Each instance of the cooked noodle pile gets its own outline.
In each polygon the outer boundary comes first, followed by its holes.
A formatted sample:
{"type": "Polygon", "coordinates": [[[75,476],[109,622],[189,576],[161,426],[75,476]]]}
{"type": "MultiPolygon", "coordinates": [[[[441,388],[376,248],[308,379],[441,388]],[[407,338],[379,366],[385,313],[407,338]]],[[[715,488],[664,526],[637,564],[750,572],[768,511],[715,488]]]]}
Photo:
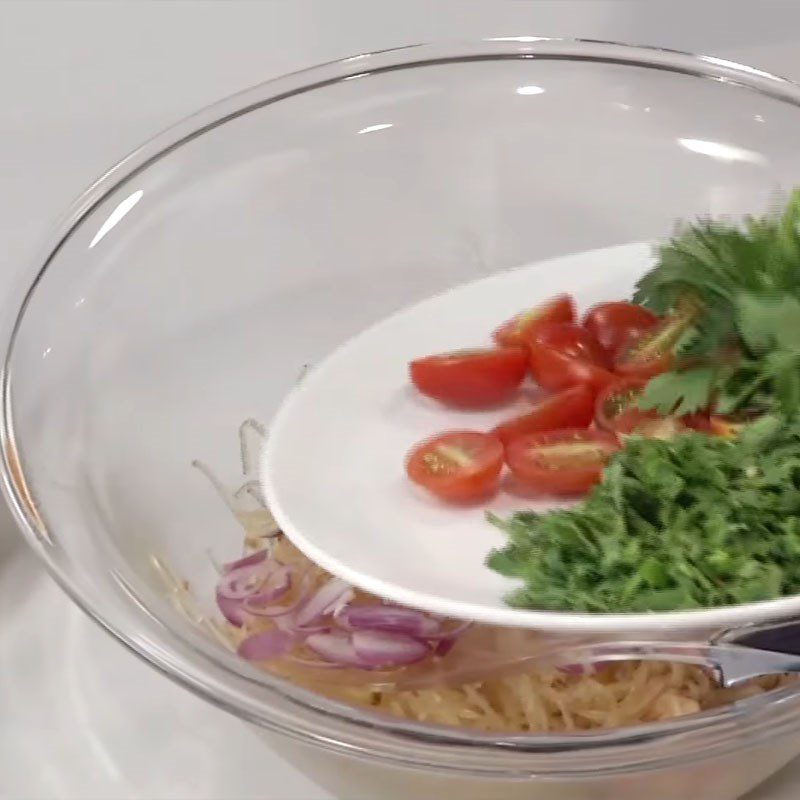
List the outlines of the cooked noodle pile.
{"type": "Polygon", "coordinates": [[[556,670],[532,671],[517,675],[509,675],[452,688],[411,691],[382,691],[372,695],[364,690],[351,690],[348,699],[373,706],[393,714],[415,720],[470,728],[490,732],[569,732],[622,726],[667,719],[697,712],[705,708],[775,687],[777,683],[775,679],[732,692],[720,691],[702,670],[694,666],[648,662],[630,662],[616,665],[595,675],[567,675],[556,670]]]}

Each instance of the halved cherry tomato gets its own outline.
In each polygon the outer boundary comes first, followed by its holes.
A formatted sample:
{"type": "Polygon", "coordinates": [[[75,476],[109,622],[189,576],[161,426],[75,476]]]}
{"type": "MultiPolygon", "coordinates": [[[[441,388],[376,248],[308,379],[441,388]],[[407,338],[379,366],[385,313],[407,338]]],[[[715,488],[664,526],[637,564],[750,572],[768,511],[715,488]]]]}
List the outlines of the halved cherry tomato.
{"type": "Polygon", "coordinates": [[[684,416],[681,420],[688,429],[704,433],[710,433],[712,430],[711,420],[708,413],[697,412],[697,413],[684,416]]]}
{"type": "Polygon", "coordinates": [[[650,311],[642,306],[622,301],[615,301],[598,304],[589,310],[582,323],[584,328],[589,331],[604,349],[612,355],[633,335],[638,335],[654,327],[658,322],[658,317],[650,311]]]}
{"type": "Polygon", "coordinates": [[[443,433],[416,445],[409,454],[406,461],[406,472],[411,481],[421,486],[442,499],[461,502],[473,500],[489,495],[496,487],[503,462],[503,445],[494,435],[471,431],[459,430],[443,433]]]}
{"type": "Polygon", "coordinates": [[[468,350],[429,356],[410,362],[410,373],[413,383],[421,393],[447,404],[464,407],[479,407],[495,405],[509,398],[519,386],[526,374],[528,358],[526,349],[515,347],[468,350]]]}
{"type": "Polygon", "coordinates": [[[614,369],[619,375],[646,379],[668,371],[674,365],[674,356],[672,350],[690,323],[690,318],[684,314],[667,318],[651,329],[642,333],[632,335],[620,348],[615,358],[614,369]]]}
{"type": "Polygon", "coordinates": [[[607,356],[600,346],[588,332],[575,325],[563,323],[542,326],[531,343],[530,358],[531,373],[538,384],[547,391],[559,391],[579,385],[589,385],[597,392],[616,378],[607,368],[607,356]]]}
{"type": "Polygon", "coordinates": [[[604,367],[609,366],[609,356],[592,334],[578,325],[570,323],[553,323],[539,326],[534,336],[530,340],[531,347],[543,346],[555,349],[573,358],[579,358],[604,367]]]}
{"type": "Polygon", "coordinates": [[[540,305],[517,314],[494,331],[493,337],[499,346],[525,346],[531,341],[537,330],[541,325],[553,323],[565,323],[574,322],[576,315],[574,301],[570,295],[562,294],[540,305]]]}
{"type": "Polygon", "coordinates": [[[585,360],[571,357],[551,348],[539,347],[532,349],[530,361],[531,373],[538,384],[543,388],[549,391],[559,391],[579,385],[586,385],[590,387],[596,392],[615,380],[615,375],[602,367],[585,360]]]}
{"type": "Polygon", "coordinates": [[[593,417],[594,405],[594,392],[589,386],[581,385],[547,397],[536,404],[530,412],[501,424],[492,431],[507,447],[514,440],[523,436],[568,427],[580,428],[588,426],[593,417]]]}
{"type": "Polygon", "coordinates": [[[595,421],[598,427],[607,431],[620,434],[629,434],[645,422],[657,420],[660,416],[654,411],[644,411],[638,408],[638,400],[646,384],[645,380],[634,378],[624,378],[608,385],[597,397],[595,413],[595,421]]]}
{"type": "Polygon", "coordinates": [[[610,456],[621,447],[616,437],[604,431],[574,429],[564,429],[526,436],[513,441],[506,450],[506,461],[515,476],[525,484],[542,492],[560,495],[571,495],[585,492],[600,480],[603,469],[610,456]]]}

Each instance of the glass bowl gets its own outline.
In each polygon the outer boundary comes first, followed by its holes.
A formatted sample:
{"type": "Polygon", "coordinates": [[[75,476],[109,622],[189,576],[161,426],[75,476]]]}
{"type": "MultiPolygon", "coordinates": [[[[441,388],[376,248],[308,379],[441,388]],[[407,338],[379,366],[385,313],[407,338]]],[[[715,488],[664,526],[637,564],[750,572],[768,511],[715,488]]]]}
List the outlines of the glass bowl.
{"type": "MultiPolygon", "coordinates": [[[[10,503],[29,542],[73,600],[137,655],[192,691],[258,727],[280,752],[343,798],[431,797],[450,790],[465,798],[611,799],[726,800],[740,796],[800,752],[800,691],[786,689],[668,723],[578,735],[494,736],[404,722],[326,699],[253,669],[222,647],[199,621],[212,616],[215,573],[206,554],[228,561],[241,550],[242,530],[191,464],[199,457],[236,486],[236,429],[247,418],[268,421],[303,369],[376,320],[447,287],[548,256],[661,237],[680,218],[761,211],[777,193],[800,183],[800,152],[791,133],[800,121],[800,88],[782,78],[717,59],[613,44],[510,37],[456,46],[420,46],[350,58],[269,82],[222,101],[161,134],[112,169],[81,197],[32,269],[12,315],[3,375],[3,477],[10,503]],[[165,567],[193,592],[195,605],[187,609],[185,586],[164,589],[165,567]]],[[[240,522],[259,522],[259,509],[245,489],[233,506],[240,522]]]]}

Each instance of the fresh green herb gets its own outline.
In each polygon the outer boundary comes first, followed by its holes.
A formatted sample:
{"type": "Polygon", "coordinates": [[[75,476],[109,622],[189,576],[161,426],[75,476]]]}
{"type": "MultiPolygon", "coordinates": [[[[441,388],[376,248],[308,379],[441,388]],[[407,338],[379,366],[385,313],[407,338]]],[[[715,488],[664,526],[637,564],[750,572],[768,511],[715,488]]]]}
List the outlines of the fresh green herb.
{"type": "Polygon", "coordinates": [[[717,370],[711,367],[700,367],[679,372],[666,373],[650,380],[642,393],[642,405],[649,409],[651,408],[663,415],[674,414],[680,416],[693,413],[707,404],[709,395],[717,377],[717,370]]]}
{"type": "Polygon", "coordinates": [[[765,600],[800,592],[800,422],[766,416],[746,427],[737,439],[728,441],[692,432],[667,441],[633,437],[611,461],[600,484],[576,507],[544,513],[521,512],[504,521],[491,515],[490,520],[509,535],[509,544],[489,555],[488,566],[502,574],[522,579],[523,586],[506,599],[515,607],[584,612],[640,612],[709,607],[765,600]]]}
{"type": "Polygon", "coordinates": [[[634,300],[660,314],[689,313],[693,322],[673,349],[678,369],[651,381],[639,402],[641,407],[665,412],[690,413],[713,405],[722,414],[755,406],[792,415],[800,409],[800,191],[795,191],[781,215],[746,219],[740,227],[719,221],[702,221],[689,226],[658,250],[656,266],[639,281],[634,300]]]}

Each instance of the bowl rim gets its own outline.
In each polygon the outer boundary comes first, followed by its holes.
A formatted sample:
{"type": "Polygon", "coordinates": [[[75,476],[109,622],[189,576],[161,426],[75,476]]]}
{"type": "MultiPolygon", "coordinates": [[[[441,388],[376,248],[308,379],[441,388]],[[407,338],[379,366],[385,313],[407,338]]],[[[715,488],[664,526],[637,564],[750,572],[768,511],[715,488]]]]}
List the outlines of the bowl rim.
{"type": "Polygon", "coordinates": [[[334,701],[259,671],[214,648],[200,634],[183,635],[157,621],[128,597],[101,608],[91,599],[92,591],[50,534],[44,512],[37,509],[26,475],[24,449],[15,435],[12,363],[14,348],[30,300],[67,239],[100,203],[158,160],[205,133],[246,114],[279,101],[357,77],[371,77],[398,70],[462,62],[530,59],[595,62],[653,69],[731,84],[800,107],[800,86],[786,78],[723,59],[672,50],[588,39],[506,36],[461,43],[417,44],[347,57],[266,81],[215,103],[167,128],[114,165],[77,199],[7,299],[8,313],[3,320],[2,409],[0,413],[0,476],[6,498],[19,527],[56,582],[88,616],[139,657],[171,679],[220,708],[267,729],[344,754],[356,755],[385,763],[479,776],[500,775],[519,778],[611,774],[662,768],[680,758],[684,765],[779,735],[799,726],[800,689],[784,689],[682,719],[605,731],[574,734],[496,735],[407,722],[334,701]]]}

